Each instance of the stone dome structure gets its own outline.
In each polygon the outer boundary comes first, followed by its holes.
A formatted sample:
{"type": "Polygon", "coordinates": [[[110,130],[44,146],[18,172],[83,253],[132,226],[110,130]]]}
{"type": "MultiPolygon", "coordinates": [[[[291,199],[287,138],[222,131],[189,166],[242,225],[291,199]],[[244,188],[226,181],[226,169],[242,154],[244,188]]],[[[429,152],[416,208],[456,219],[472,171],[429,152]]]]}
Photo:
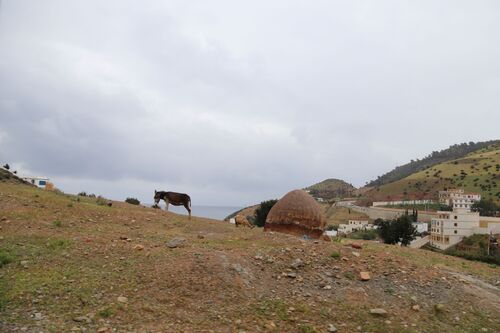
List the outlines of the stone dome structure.
{"type": "Polygon", "coordinates": [[[287,233],[301,236],[306,235],[313,238],[319,238],[323,234],[326,223],[326,219],[320,206],[311,195],[302,190],[293,190],[280,199],[272,208],[268,214],[264,228],[264,231],[274,231],[287,233]]]}

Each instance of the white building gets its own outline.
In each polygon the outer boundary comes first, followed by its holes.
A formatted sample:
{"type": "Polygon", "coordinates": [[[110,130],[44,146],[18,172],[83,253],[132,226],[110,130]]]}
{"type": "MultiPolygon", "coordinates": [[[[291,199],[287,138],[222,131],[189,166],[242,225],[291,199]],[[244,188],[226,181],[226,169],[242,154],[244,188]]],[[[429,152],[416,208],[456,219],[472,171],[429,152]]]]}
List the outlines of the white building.
{"type": "Polygon", "coordinates": [[[416,229],[417,233],[421,233],[428,232],[428,223],[422,222],[413,222],[412,224],[416,229]]]}
{"type": "Polygon", "coordinates": [[[348,220],[348,224],[339,224],[338,231],[344,233],[344,234],[351,233],[351,232],[364,229],[364,230],[369,229],[371,229],[368,220],[348,220]]]}
{"type": "Polygon", "coordinates": [[[469,211],[470,211],[473,204],[481,200],[481,195],[477,193],[465,193],[463,189],[449,189],[445,191],[439,191],[439,203],[450,206],[454,209],[456,208],[459,209],[464,208],[469,211]]]}
{"type": "Polygon", "coordinates": [[[431,220],[431,230],[430,241],[431,245],[435,246],[443,250],[460,242],[465,237],[480,233],[488,233],[488,227],[484,228],[480,228],[480,218],[479,213],[469,211],[465,208],[456,208],[452,212],[446,211],[438,211],[438,217],[431,220]]]}
{"type": "Polygon", "coordinates": [[[40,188],[46,188],[48,181],[49,183],[49,178],[45,177],[27,176],[21,178],[23,179],[23,180],[32,184],[40,188]]]}

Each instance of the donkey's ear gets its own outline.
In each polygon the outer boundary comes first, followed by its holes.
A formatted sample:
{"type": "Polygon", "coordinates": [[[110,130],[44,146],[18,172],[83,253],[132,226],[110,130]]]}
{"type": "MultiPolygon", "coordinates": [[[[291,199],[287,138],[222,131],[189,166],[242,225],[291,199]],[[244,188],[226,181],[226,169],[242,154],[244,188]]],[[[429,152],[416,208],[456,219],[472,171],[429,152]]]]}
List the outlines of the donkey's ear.
{"type": "Polygon", "coordinates": [[[156,195],[157,191],[155,188],[155,193],[156,195]]]}

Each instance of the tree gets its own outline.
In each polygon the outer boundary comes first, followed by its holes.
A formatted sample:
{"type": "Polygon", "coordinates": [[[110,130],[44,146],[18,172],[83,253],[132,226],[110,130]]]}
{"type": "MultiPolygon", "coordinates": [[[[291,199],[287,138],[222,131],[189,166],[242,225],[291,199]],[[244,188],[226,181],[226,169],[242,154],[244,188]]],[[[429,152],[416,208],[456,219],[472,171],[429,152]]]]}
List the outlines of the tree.
{"type": "Polygon", "coordinates": [[[389,244],[394,244],[401,243],[401,246],[408,246],[411,242],[416,236],[416,228],[412,224],[412,218],[406,214],[401,216],[394,220],[386,220],[378,221],[379,228],[378,229],[379,236],[383,239],[384,243],[389,244]]]}
{"type": "Polygon", "coordinates": [[[2,167],[5,168],[7,170],[11,169],[10,168],[9,164],[6,164],[2,167]]]}
{"type": "Polygon", "coordinates": [[[273,200],[269,200],[261,202],[260,207],[255,210],[254,217],[255,217],[254,224],[259,227],[263,227],[265,224],[267,217],[268,214],[272,207],[276,204],[278,200],[274,199],[273,200]]]}
{"type": "Polygon", "coordinates": [[[480,201],[473,204],[471,208],[472,208],[472,211],[479,212],[481,216],[496,216],[500,210],[500,206],[497,205],[493,200],[489,199],[481,199],[480,201]]]}

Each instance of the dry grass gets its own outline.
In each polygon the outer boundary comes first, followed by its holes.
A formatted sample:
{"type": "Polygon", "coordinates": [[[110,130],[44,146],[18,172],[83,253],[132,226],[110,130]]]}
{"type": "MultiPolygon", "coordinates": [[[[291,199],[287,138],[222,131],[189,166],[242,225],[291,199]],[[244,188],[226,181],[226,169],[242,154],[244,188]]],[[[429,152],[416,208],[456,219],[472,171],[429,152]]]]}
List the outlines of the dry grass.
{"type": "Polygon", "coordinates": [[[18,185],[0,183],[1,232],[0,251],[1,258],[8,258],[0,269],[0,331],[8,332],[25,327],[30,331],[66,332],[75,327],[91,332],[109,327],[121,332],[324,332],[332,323],[342,332],[354,332],[359,325],[364,332],[475,332],[484,327],[493,332],[500,326],[498,302],[468,292],[470,286],[450,275],[448,271],[471,274],[489,282],[495,282],[498,277],[498,268],[444,255],[365,242],[360,257],[353,256],[349,241],[331,242],[313,242],[286,235],[263,233],[261,229],[236,228],[228,223],[195,217],[191,220],[172,213],[114,202],[112,207],[98,205],[94,199],[73,197],[18,185]],[[164,243],[174,237],[186,238],[184,246],[171,250],[164,243]],[[384,307],[389,313],[389,318],[378,318],[369,314],[369,308],[384,307]],[[357,279],[360,270],[370,271],[373,279],[363,283],[357,279]],[[433,309],[436,303],[445,303],[445,310],[437,315],[433,309]],[[296,259],[301,259],[304,265],[296,270],[289,265],[296,259]],[[421,310],[413,311],[411,297],[417,297],[421,310]],[[128,298],[126,303],[117,301],[120,295],[128,298]],[[82,316],[88,318],[88,322],[74,321],[82,316]],[[298,274],[295,278],[286,277],[291,272],[298,274]],[[41,320],[32,317],[41,313],[41,320]]]}

